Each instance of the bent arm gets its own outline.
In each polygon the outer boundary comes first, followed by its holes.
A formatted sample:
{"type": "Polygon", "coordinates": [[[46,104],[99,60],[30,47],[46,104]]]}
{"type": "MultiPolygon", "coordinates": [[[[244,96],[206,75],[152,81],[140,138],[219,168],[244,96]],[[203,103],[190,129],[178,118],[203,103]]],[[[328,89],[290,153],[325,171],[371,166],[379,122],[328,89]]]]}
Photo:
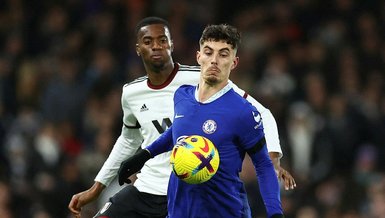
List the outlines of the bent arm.
{"type": "Polygon", "coordinates": [[[252,96],[248,95],[246,99],[247,100],[254,106],[255,106],[260,113],[261,115],[264,127],[264,132],[266,140],[267,145],[267,149],[269,153],[274,152],[279,154],[278,158],[280,159],[283,155],[280,143],[278,130],[276,121],[273,115],[270,110],[265,107],[252,97],[252,96]]]}
{"type": "Polygon", "coordinates": [[[107,186],[111,183],[116,176],[122,162],[136,153],[142,142],[142,138],[138,129],[129,128],[123,125],[121,134],[118,138],[109,156],[101,169],[95,179],[95,181],[107,186]]]}
{"type": "Polygon", "coordinates": [[[283,157],[282,149],[281,149],[279,137],[277,125],[276,121],[273,115],[270,110],[265,107],[255,99],[251,96],[247,94],[244,90],[240,89],[237,85],[229,81],[231,84],[235,92],[236,92],[244,98],[254,106],[258,110],[261,115],[263,121],[264,131],[265,136],[267,145],[268,152],[275,152],[279,154],[279,158],[283,157]]]}
{"type": "Polygon", "coordinates": [[[277,176],[276,176],[273,165],[269,157],[266,146],[264,146],[258,151],[248,152],[251,158],[255,168],[259,183],[261,195],[265,205],[268,218],[274,215],[283,214],[280,197],[280,189],[277,176]]]}
{"type": "Polygon", "coordinates": [[[278,130],[276,121],[271,111],[258,102],[258,101],[230,81],[229,81],[232,85],[233,89],[240,95],[250,102],[253,106],[257,108],[257,109],[261,115],[263,121],[265,138],[266,138],[267,148],[270,157],[272,161],[277,175],[279,179],[283,181],[286,190],[293,189],[297,186],[295,180],[291,174],[283,168],[281,167],[280,162],[281,157],[282,158],[283,154],[280,143],[278,130]]]}

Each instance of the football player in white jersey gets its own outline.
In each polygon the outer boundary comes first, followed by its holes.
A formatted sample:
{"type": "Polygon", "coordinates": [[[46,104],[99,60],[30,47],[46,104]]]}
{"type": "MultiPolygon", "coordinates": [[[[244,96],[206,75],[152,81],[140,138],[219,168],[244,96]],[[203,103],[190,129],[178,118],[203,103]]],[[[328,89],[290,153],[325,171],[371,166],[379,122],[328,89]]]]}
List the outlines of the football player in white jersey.
{"type": "MultiPolygon", "coordinates": [[[[137,37],[136,52],[142,59],[147,75],[124,85],[121,101],[124,114],[122,131],[111,152],[95,179],[94,185],[87,190],[74,195],[71,200],[68,207],[75,217],[80,217],[82,207],[98,198],[105,187],[109,185],[116,176],[121,163],[142,147],[146,147],[152,142],[172,124],[174,112],[173,107],[173,98],[175,90],[182,85],[187,84],[196,85],[199,81],[200,69],[196,66],[188,66],[175,63],[172,58],[173,44],[171,38],[168,22],[158,17],[147,17],[138,23],[136,30],[137,37]]],[[[169,162],[169,153],[164,153],[146,162],[134,183],[125,187],[111,198],[95,217],[114,218],[120,217],[141,218],[158,218],[167,216],[167,189],[171,168],[169,162]]],[[[285,189],[293,189],[296,185],[292,176],[280,166],[279,161],[282,155],[276,123],[270,111],[232,83],[234,90],[254,105],[261,114],[264,124],[264,129],[268,150],[279,178],[283,180],[285,189]]],[[[131,183],[128,179],[119,183],[131,183]]]]}

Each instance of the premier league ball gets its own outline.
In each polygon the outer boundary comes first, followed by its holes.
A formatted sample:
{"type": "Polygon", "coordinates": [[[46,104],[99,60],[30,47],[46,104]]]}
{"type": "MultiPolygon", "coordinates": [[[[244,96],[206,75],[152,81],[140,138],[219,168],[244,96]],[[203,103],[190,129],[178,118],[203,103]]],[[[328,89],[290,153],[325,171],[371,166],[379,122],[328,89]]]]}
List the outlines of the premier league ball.
{"type": "Polygon", "coordinates": [[[197,135],[193,135],[185,138],[179,141],[174,147],[171,155],[170,162],[172,166],[173,171],[177,177],[186,182],[190,184],[198,184],[206,182],[214,176],[218,169],[220,161],[219,155],[217,150],[213,143],[208,139],[202,136],[197,135]]]}

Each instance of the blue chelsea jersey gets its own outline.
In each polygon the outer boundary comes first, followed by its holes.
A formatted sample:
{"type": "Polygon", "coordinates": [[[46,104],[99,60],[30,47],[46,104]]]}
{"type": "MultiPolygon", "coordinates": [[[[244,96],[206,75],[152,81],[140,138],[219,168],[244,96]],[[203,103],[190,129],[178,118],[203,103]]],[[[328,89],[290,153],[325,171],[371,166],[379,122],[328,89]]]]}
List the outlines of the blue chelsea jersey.
{"type": "Polygon", "coordinates": [[[189,86],[185,85],[177,90],[174,97],[174,118],[172,132],[174,145],[177,139],[184,136],[195,135],[201,135],[211,140],[217,148],[220,154],[221,160],[231,159],[231,163],[226,167],[227,162],[223,161],[221,168],[226,171],[226,174],[236,174],[240,172],[245,151],[255,145],[260,139],[264,137],[262,121],[258,112],[251,104],[237,94],[231,89],[219,98],[209,103],[201,103],[196,100],[194,96],[196,86],[189,86]]]}
{"type": "Polygon", "coordinates": [[[259,150],[254,148],[264,140],[263,127],[261,117],[257,109],[229,88],[219,93],[215,99],[205,103],[197,102],[195,95],[196,87],[185,85],[176,90],[174,97],[174,121],[172,126],[147,148],[154,156],[163,152],[171,150],[176,141],[184,136],[195,135],[201,135],[211,140],[218,150],[220,161],[217,173],[208,181],[201,184],[189,184],[181,180],[172,172],[168,188],[168,217],[173,218],[187,217],[196,218],[213,218],[252,217],[243,184],[239,177],[239,173],[242,168],[242,163],[247,150],[254,150],[250,156],[256,169],[262,196],[268,216],[275,214],[283,214],[279,194],[279,186],[277,177],[267,151],[266,145],[264,142],[259,150]]]}
{"type": "Polygon", "coordinates": [[[209,103],[201,103],[196,100],[194,96],[196,87],[192,86],[183,86],[176,91],[174,98],[174,109],[175,113],[174,118],[172,135],[174,145],[179,137],[191,135],[201,135],[211,140],[218,149],[220,160],[219,168],[216,174],[208,181],[202,184],[194,185],[188,184],[182,181],[173,174],[171,175],[168,192],[170,199],[174,203],[168,206],[170,217],[248,217],[250,212],[246,202],[246,196],[243,184],[239,177],[246,150],[254,146],[263,136],[263,128],[258,111],[250,104],[237,94],[231,89],[219,98],[209,103]]]}

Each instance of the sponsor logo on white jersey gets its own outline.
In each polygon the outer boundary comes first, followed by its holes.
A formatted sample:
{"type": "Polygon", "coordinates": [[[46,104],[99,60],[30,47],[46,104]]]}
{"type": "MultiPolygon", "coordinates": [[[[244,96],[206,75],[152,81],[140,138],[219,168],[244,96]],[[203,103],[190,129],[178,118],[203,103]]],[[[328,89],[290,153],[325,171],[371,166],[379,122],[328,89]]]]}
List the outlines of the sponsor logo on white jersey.
{"type": "Polygon", "coordinates": [[[149,110],[146,105],[147,104],[143,104],[141,108],[140,107],[140,112],[148,111],[149,110]]]}

